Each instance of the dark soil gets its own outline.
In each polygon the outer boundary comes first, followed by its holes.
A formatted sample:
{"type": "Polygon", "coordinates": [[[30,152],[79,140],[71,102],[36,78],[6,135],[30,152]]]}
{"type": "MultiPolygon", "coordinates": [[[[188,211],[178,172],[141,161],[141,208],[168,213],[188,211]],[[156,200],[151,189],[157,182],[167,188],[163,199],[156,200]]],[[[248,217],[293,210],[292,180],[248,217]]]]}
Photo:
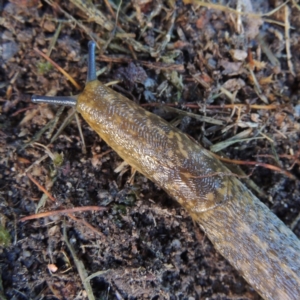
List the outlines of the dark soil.
{"type": "MultiPolygon", "coordinates": [[[[69,1],[12,0],[0,2],[0,201],[0,264],[1,272],[0,299],[87,299],[86,292],[63,234],[64,229],[78,259],[82,262],[88,275],[101,272],[90,281],[95,299],[261,299],[258,295],[214,248],[205,235],[182,208],[163,191],[137,172],[131,179],[130,168],[125,165],[120,173],[113,172],[123,162],[81,118],[80,122],[86,145],[85,155],[75,118],[51,141],[61,124],[72,111],[53,106],[31,104],[32,94],[47,95],[72,95],[80,92],[68,79],[36,52],[34,48],[41,50],[84,87],[87,68],[87,42],[94,38],[103,51],[97,57],[97,68],[103,72],[98,77],[102,82],[119,81],[112,88],[171,122],[208,148],[241,133],[241,139],[258,138],[236,143],[222,149],[222,154],[233,160],[245,161],[241,168],[247,174],[251,173],[253,165],[247,165],[247,161],[256,161],[265,166],[257,166],[250,178],[258,186],[253,192],[300,237],[299,213],[300,209],[299,179],[300,175],[300,104],[299,100],[300,62],[299,7],[292,2],[267,17],[257,17],[242,15],[239,22],[236,1],[225,1],[218,7],[207,7],[180,2],[140,1],[123,1],[118,20],[118,30],[109,30],[109,24],[115,25],[118,2],[111,2],[111,9],[101,1],[93,1],[108,20],[102,24],[69,1]],[[65,216],[58,215],[21,222],[20,218],[38,213],[85,206],[106,207],[103,211],[76,212],[65,216]],[[177,113],[169,107],[219,120],[220,125],[177,113]],[[40,205],[43,194],[28,176],[33,178],[55,198],[55,203],[49,199],[40,205]],[[289,37],[285,37],[285,29],[290,26],[289,37]],[[269,164],[277,167],[277,171],[269,168],[269,164]],[[247,104],[233,108],[233,104],[247,104]],[[47,125],[44,133],[39,132],[47,125]]],[[[254,15],[270,12],[283,2],[271,1],[252,1],[254,15]]],[[[251,1],[243,1],[242,12],[251,13],[251,1]]]]}

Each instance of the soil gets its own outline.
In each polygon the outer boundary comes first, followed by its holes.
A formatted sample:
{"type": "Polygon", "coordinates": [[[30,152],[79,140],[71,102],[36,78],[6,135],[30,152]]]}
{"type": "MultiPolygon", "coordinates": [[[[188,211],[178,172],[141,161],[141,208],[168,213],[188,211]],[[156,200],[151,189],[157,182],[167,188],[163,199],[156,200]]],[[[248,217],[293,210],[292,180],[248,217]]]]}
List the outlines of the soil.
{"type": "Polygon", "coordinates": [[[183,209],[162,190],[139,173],[131,174],[130,166],[122,165],[122,160],[79,116],[79,121],[72,115],[67,124],[59,131],[60,126],[73,113],[72,109],[31,103],[31,95],[77,95],[85,85],[87,66],[87,44],[92,38],[98,43],[97,68],[100,72],[98,78],[105,83],[114,81],[113,89],[176,125],[183,131],[209,149],[217,145],[223,156],[233,161],[242,161],[241,169],[252,176],[245,183],[289,227],[300,237],[300,194],[299,190],[300,168],[300,104],[299,100],[300,56],[299,7],[294,0],[281,7],[282,1],[221,1],[218,5],[170,1],[166,2],[146,0],[123,1],[118,15],[118,2],[94,1],[94,8],[75,6],[82,1],[0,0],[0,208],[0,260],[1,276],[0,299],[87,299],[87,291],[76,266],[80,264],[88,276],[98,272],[91,282],[92,294],[97,299],[261,299],[258,295],[215,249],[206,236],[183,209]],[[52,215],[25,221],[20,219],[36,213],[94,206],[104,209],[52,215]],[[77,81],[79,89],[53,65],[45,60],[35,49],[40,50],[77,81]],[[53,196],[54,202],[43,193],[33,179],[53,196]],[[78,123],[82,129],[86,147],[84,148],[78,129],[78,123]],[[224,144],[237,135],[242,141],[224,144]],[[244,14],[237,14],[239,7],[244,14]],[[104,22],[99,12],[103,12],[104,22]]]}

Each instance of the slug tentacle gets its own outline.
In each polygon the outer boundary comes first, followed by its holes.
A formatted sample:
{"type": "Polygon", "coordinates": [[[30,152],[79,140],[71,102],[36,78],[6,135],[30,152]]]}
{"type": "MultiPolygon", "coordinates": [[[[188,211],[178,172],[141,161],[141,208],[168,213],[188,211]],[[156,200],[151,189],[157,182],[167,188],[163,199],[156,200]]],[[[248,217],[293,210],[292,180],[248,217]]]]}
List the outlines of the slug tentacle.
{"type": "MultiPolygon", "coordinates": [[[[159,117],[145,110],[136,104],[96,80],[94,57],[95,44],[89,43],[89,67],[87,83],[85,89],[77,98],[76,109],[93,129],[97,132],[106,143],[110,146],[128,163],[141,173],[161,187],[187,210],[195,221],[199,223],[216,248],[243,276],[264,299],[300,299],[300,243],[297,237],[234,176],[227,175],[231,172],[204,148],[192,141],[183,133],[159,117]]],[[[60,98],[34,96],[32,101],[64,104],[69,102],[60,98]]]]}
{"type": "Polygon", "coordinates": [[[77,96],[58,96],[54,97],[50,96],[43,96],[33,95],[31,99],[33,103],[45,103],[61,105],[70,106],[76,106],[77,102],[77,96]]]}
{"type": "Polygon", "coordinates": [[[94,42],[90,41],[88,45],[89,52],[88,53],[88,66],[87,79],[87,83],[93,81],[97,79],[96,72],[95,52],[95,46],[96,46],[94,42]]]}

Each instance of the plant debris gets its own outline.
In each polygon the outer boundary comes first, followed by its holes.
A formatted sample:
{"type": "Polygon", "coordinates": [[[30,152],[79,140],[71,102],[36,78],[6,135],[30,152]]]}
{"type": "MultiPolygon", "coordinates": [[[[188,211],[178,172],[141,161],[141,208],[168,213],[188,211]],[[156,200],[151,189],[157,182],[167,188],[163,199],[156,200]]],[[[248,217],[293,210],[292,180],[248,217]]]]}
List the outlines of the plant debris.
{"type": "Polygon", "coordinates": [[[190,1],[135,0],[130,2],[97,1],[11,0],[2,2],[0,21],[1,35],[0,54],[0,250],[1,262],[0,299],[16,299],[261,299],[242,278],[215,250],[207,238],[182,208],[151,182],[129,167],[71,110],[45,105],[33,105],[30,100],[32,94],[49,95],[77,95],[85,83],[87,68],[87,42],[94,39],[98,49],[96,60],[100,80],[126,96],[177,126],[192,138],[211,150],[254,190],[278,217],[300,237],[300,105],[299,6],[296,1],[190,1]]]}

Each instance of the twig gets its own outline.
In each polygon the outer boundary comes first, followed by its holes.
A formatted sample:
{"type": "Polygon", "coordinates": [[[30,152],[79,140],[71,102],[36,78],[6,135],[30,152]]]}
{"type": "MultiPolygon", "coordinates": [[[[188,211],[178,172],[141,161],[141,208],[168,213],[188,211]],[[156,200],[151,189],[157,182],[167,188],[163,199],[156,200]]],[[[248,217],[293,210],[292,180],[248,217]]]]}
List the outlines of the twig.
{"type": "Polygon", "coordinates": [[[234,160],[222,157],[216,154],[211,152],[212,155],[218,159],[225,162],[234,164],[243,165],[251,165],[260,166],[274,171],[279,172],[285,175],[291,179],[296,180],[297,180],[297,178],[289,172],[276,166],[265,163],[258,162],[254,161],[248,161],[234,160]]]}
{"type": "Polygon", "coordinates": [[[43,218],[51,216],[59,215],[63,214],[67,214],[76,212],[91,211],[101,211],[106,210],[106,208],[97,206],[87,206],[85,207],[79,207],[68,209],[59,210],[47,212],[39,213],[40,214],[35,214],[21,218],[20,221],[22,222],[35,219],[43,218]]]}
{"type": "Polygon", "coordinates": [[[109,1],[108,0],[104,0],[105,3],[110,12],[115,19],[116,17],[116,15],[113,9],[112,8],[112,7],[109,1]]]}
{"type": "MultiPolygon", "coordinates": [[[[298,159],[296,155],[281,154],[277,155],[281,158],[285,158],[290,160],[294,160],[293,161],[291,165],[288,169],[289,170],[291,170],[297,163],[300,167],[300,159],[298,159]]],[[[261,154],[259,155],[255,155],[255,157],[266,157],[274,159],[275,161],[277,160],[273,155],[267,154],[261,154]]]]}
{"type": "Polygon", "coordinates": [[[54,202],[56,202],[56,199],[53,197],[52,196],[43,186],[38,183],[38,181],[37,181],[28,173],[26,174],[29,179],[43,192],[48,196],[48,198],[54,202]]]}
{"type": "Polygon", "coordinates": [[[18,110],[12,114],[11,113],[11,117],[14,117],[25,111],[30,110],[35,108],[35,106],[33,105],[29,105],[29,106],[18,110]]]}
{"type": "Polygon", "coordinates": [[[38,49],[37,48],[33,48],[35,49],[33,50],[49,62],[63,74],[74,86],[76,88],[79,90],[81,89],[80,85],[64,70],[56,63],[53,60],[38,49]]]}
{"type": "Polygon", "coordinates": [[[77,222],[82,224],[87,227],[92,231],[103,238],[105,238],[105,235],[101,232],[95,228],[90,224],[86,221],[81,219],[79,219],[75,217],[69,213],[66,215],[73,220],[77,222]]]}

